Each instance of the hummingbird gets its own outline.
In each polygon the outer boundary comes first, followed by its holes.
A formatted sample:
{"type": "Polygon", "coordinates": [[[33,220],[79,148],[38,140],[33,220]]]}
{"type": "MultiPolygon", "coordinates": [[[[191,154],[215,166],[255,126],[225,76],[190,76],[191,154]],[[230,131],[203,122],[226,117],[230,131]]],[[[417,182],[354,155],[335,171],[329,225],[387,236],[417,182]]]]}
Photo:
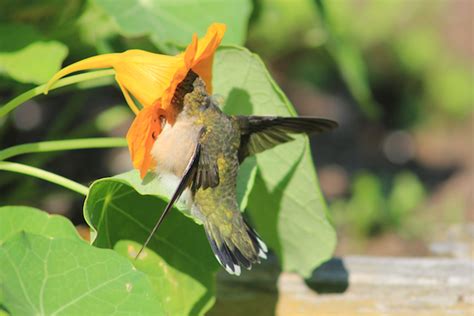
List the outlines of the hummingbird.
{"type": "Polygon", "coordinates": [[[203,223],[204,230],[212,250],[218,262],[229,274],[240,275],[242,268],[250,269],[253,265],[267,258],[268,248],[256,232],[243,217],[237,201],[237,177],[240,164],[248,157],[293,140],[292,134],[307,134],[324,132],[337,127],[337,123],[328,119],[312,117],[246,116],[227,115],[221,111],[216,97],[208,95],[204,81],[190,69],[185,78],[178,86],[171,102],[175,115],[172,120],[161,115],[160,120],[162,132],[154,137],[155,141],[150,152],[156,163],[156,174],[161,175],[171,175],[180,178],[179,184],[162,214],[138,253],[137,258],[155,233],[174,204],[186,190],[191,197],[191,214],[203,223]]]}

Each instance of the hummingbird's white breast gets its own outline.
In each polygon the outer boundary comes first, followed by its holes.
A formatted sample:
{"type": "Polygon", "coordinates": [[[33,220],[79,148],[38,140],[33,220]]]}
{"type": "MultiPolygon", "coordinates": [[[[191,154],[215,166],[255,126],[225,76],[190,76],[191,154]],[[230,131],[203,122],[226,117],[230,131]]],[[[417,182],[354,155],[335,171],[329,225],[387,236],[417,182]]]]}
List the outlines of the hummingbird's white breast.
{"type": "MultiPolygon", "coordinates": [[[[160,177],[160,181],[166,185],[164,187],[168,190],[168,195],[171,196],[182,179],[185,170],[193,154],[196,147],[202,126],[197,124],[191,119],[183,113],[178,116],[174,125],[166,123],[162,131],[157,138],[152,148],[151,153],[156,162],[156,174],[160,177]]],[[[186,189],[181,196],[180,200],[186,207],[190,214],[194,216],[196,220],[202,221],[203,217],[198,208],[194,205],[192,193],[190,189],[186,189]]]]}
{"type": "Polygon", "coordinates": [[[177,119],[174,125],[166,123],[162,131],[157,138],[152,148],[151,153],[156,162],[156,171],[158,174],[167,173],[171,173],[181,178],[194,152],[199,136],[200,126],[196,124],[184,114],[180,114],[177,119]]]}

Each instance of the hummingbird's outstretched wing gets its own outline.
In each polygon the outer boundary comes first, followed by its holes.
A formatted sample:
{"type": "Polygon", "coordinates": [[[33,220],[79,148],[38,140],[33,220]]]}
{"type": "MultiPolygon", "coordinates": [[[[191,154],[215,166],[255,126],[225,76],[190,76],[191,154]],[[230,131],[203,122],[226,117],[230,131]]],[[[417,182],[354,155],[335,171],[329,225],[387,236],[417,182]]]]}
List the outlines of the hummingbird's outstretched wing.
{"type": "Polygon", "coordinates": [[[294,140],[289,134],[296,134],[307,133],[305,134],[320,133],[334,128],[339,125],[334,121],[327,119],[312,117],[288,117],[266,116],[236,116],[237,121],[241,132],[241,143],[238,155],[241,162],[248,156],[253,155],[274,147],[279,144],[294,140]]]}

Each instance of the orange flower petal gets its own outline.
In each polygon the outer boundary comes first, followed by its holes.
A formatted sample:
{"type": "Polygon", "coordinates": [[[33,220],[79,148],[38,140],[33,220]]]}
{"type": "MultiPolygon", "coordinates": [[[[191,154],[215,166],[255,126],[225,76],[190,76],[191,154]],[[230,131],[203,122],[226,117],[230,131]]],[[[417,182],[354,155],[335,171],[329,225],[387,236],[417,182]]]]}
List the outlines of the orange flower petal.
{"type": "Polygon", "coordinates": [[[184,67],[184,62],[182,56],[170,56],[152,53],[141,50],[129,50],[122,53],[107,54],[91,57],[67,66],[55,74],[48,82],[45,89],[46,94],[53,83],[61,78],[74,72],[93,69],[104,68],[114,68],[116,74],[116,78],[127,101],[132,110],[136,113],[136,107],[126,92],[134,96],[144,107],[151,106],[156,100],[160,99],[164,91],[167,89],[175,74],[176,70],[184,67]]]}
{"type": "Polygon", "coordinates": [[[219,45],[224,35],[226,27],[224,24],[217,23],[213,23],[208,29],[206,34],[203,38],[198,40],[196,45],[196,36],[194,35],[191,44],[187,47],[185,52],[177,56],[181,56],[184,60],[183,67],[177,68],[168,88],[163,93],[161,100],[162,107],[166,110],[168,110],[170,106],[172,98],[175,92],[177,85],[183,80],[190,69],[195,70],[197,74],[201,76],[205,82],[209,93],[212,93],[212,65],[214,53],[219,45]]]}
{"type": "Polygon", "coordinates": [[[140,171],[141,178],[143,179],[148,171],[155,166],[151,153],[152,148],[155,141],[161,131],[161,121],[160,116],[165,116],[166,112],[159,107],[159,102],[154,106],[146,107],[140,111],[134,120],[126,136],[133,166],[140,171]]]}
{"type": "Polygon", "coordinates": [[[205,59],[213,55],[218,46],[219,46],[224,34],[225,30],[225,25],[221,24],[214,24],[209,27],[207,34],[199,42],[198,49],[196,55],[195,63],[199,62],[203,59],[205,59]]]}
{"type": "Polygon", "coordinates": [[[198,39],[197,34],[193,34],[192,40],[191,44],[189,44],[184,54],[184,62],[187,69],[190,69],[193,65],[194,60],[198,49],[198,39]]]}
{"type": "Polygon", "coordinates": [[[214,55],[202,60],[196,65],[192,68],[194,72],[196,72],[199,76],[205,83],[206,84],[206,88],[209,94],[212,94],[213,89],[212,82],[212,72],[214,55]]]}
{"type": "Polygon", "coordinates": [[[196,55],[198,56],[192,68],[204,81],[206,84],[207,89],[210,94],[212,93],[212,71],[214,54],[221,42],[225,32],[226,26],[222,24],[215,23],[210,26],[206,35],[201,41],[196,55]]]}
{"type": "Polygon", "coordinates": [[[139,50],[130,50],[123,53],[121,61],[115,64],[114,68],[120,81],[135,98],[145,107],[153,105],[155,101],[161,98],[162,94],[168,87],[177,69],[185,66],[182,57],[162,55],[139,50]]]}

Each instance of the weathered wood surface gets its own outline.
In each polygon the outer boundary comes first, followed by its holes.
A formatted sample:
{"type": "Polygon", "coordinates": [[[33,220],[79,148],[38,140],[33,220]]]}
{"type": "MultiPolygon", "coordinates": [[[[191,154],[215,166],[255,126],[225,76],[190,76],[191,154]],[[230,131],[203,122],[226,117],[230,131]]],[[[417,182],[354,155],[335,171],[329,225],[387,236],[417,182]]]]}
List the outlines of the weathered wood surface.
{"type": "Polygon", "coordinates": [[[237,278],[223,273],[218,275],[218,298],[216,306],[209,315],[357,315],[474,315],[474,261],[438,258],[412,258],[348,257],[343,259],[333,259],[314,272],[311,278],[304,280],[295,274],[287,273],[280,274],[274,261],[265,265],[261,265],[237,278]]]}

